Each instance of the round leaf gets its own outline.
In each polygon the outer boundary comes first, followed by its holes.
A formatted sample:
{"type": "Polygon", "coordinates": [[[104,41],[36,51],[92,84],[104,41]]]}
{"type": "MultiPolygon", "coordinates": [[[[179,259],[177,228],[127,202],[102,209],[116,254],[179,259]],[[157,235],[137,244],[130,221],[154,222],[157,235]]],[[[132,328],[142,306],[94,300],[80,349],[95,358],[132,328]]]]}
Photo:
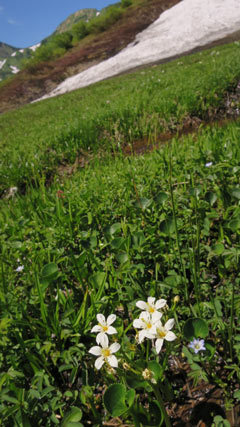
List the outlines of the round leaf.
{"type": "Polygon", "coordinates": [[[209,331],[207,323],[202,319],[198,318],[194,318],[192,319],[188,319],[185,323],[183,330],[184,337],[188,340],[192,340],[194,338],[204,338],[208,335],[209,331]]]}
{"type": "Polygon", "coordinates": [[[128,408],[125,403],[126,389],[122,384],[112,384],[106,391],[103,398],[104,404],[109,413],[113,416],[119,416],[121,415],[128,410],[128,408]]]}

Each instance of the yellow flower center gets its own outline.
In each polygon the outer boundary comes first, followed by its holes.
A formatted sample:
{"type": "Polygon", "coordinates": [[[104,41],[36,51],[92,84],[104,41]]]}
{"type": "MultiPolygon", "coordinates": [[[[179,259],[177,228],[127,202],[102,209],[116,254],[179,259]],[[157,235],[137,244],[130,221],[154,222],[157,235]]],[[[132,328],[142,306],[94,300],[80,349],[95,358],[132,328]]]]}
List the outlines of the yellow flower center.
{"type": "Polygon", "coordinates": [[[157,328],[157,334],[159,338],[164,338],[166,335],[166,331],[163,329],[157,328]]]}
{"type": "Polygon", "coordinates": [[[103,330],[105,333],[108,329],[108,326],[106,325],[99,324],[99,325],[103,330]]]}
{"type": "Polygon", "coordinates": [[[110,348],[105,348],[107,349],[102,349],[102,356],[105,357],[109,357],[111,353],[109,349],[110,348]]]}
{"type": "Polygon", "coordinates": [[[154,307],[150,306],[149,307],[149,313],[151,313],[151,314],[155,312],[155,311],[154,307]]]}

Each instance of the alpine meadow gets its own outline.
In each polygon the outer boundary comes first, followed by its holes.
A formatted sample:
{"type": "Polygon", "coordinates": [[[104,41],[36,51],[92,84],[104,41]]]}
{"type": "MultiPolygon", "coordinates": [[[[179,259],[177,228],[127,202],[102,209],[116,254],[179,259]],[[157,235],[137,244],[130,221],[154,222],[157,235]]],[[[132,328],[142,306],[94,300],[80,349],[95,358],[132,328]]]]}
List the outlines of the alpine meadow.
{"type": "MultiPolygon", "coordinates": [[[[110,426],[128,427],[173,426],[240,426],[240,276],[239,272],[240,234],[240,40],[222,44],[163,63],[146,66],[59,96],[5,111],[0,116],[0,427],[59,426],[63,427],[110,426]]],[[[135,2],[124,0],[121,7],[121,20],[135,2]]],[[[1,82],[0,93],[13,81],[1,82]]]]}

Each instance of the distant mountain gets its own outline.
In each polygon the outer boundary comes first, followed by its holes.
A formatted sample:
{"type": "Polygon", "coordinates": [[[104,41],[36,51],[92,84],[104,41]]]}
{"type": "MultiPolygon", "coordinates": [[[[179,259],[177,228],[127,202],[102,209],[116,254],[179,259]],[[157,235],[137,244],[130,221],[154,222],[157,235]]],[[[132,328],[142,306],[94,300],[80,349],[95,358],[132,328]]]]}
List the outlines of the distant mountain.
{"type": "Polygon", "coordinates": [[[16,49],[16,48],[7,44],[0,42],[0,59],[4,59],[11,55],[11,53],[15,51],[16,49]]]}
{"type": "Polygon", "coordinates": [[[88,9],[79,10],[72,14],[58,26],[54,32],[39,43],[30,47],[26,48],[16,48],[7,44],[0,42],[0,81],[12,76],[20,71],[22,68],[24,60],[30,58],[35,50],[42,44],[40,43],[45,43],[51,39],[54,35],[62,33],[71,29],[73,25],[77,23],[82,20],[86,22],[95,17],[100,13],[97,9],[88,9]]]}
{"type": "Polygon", "coordinates": [[[97,9],[85,8],[87,9],[83,9],[79,10],[72,14],[58,26],[53,34],[56,34],[64,32],[70,30],[74,24],[75,24],[82,20],[86,22],[95,17],[100,13],[97,9]]]}

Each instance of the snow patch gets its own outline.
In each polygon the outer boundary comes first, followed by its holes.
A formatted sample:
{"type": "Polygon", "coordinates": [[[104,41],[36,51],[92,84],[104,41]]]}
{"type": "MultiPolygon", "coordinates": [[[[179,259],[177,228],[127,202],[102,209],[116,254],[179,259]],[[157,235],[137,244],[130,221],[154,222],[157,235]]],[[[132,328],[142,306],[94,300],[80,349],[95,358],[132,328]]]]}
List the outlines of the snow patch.
{"type": "Polygon", "coordinates": [[[134,42],[129,45],[116,55],[74,76],[67,79],[51,92],[40,99],[51,97],[83,87],[113,76],[136,67],[149,64],[178,55],[186,53],[197,47],[206,45],[209,43],[222,38],[239,30],[240,28],[240,0],[182,0],[180,3],[162,13],[156,21],[143,31],[137,35],[134,42]]]}
{"type": "Polygon", "coordinates": [[[24,53],[24,49],[20,49],[19,51],[20,53],[24,53]]]}
{"type": "Polygon", "coordinates": [[[11,58],[12,57],[16,56],[16,53],[18,52],[14,52],[11,54],[11,58]]]}
{"type": "Polygon", "coordinates": [[[6,59],[2,61],[0,61],[0,69],[3,67],[6,61],[6,59]]]}
{"type": "Polygon", "coordinates": [[[40,43],[37,44],[30,47],[28,48],[31,49],[33,51],[34,51],[42,44],[40,43]]]}
{"type": "Polygon", "coordinates": [[[97,13],[96,11],[96,16],[99,16],[100,14],[99,10],[97,13]]]}

